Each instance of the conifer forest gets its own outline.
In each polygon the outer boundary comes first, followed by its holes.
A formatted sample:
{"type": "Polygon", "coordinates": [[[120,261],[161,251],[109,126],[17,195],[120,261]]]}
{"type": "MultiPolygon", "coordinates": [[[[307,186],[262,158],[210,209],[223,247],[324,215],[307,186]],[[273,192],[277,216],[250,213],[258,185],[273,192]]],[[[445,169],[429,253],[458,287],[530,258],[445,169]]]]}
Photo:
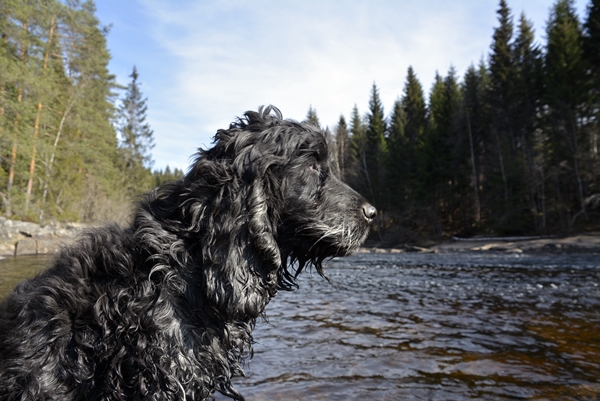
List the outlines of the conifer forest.
{"type": "Polygon", "coordinates": [[[123,221],[130,212],[128,208],[133,198],[162,182],[182,175],[182,171],[152,171],[151,150],[153,146],[153,133],[146,121],[146,101],[141,91],[135,66],[127,87],[118,85],[108,69],[110,57],[106,44],[107,29],[101,26],[95,15],[94,1],[66,0],[0,0],[0,211],[5,217],[31,221],[123,221]]]}
{"type": "MultiPolygon", "coordinates": [[[[327,129],[335,173],[374,203],[380,213],[373,231],[383,239],[384,232],[406,240],[482,234],[512,235],[531,234],[563,234],[600,229],[600,0],[590,0],[583,18],[575,12],[573,0],[556,0],[549,9],[549,16],[541,37],[534,37],[534,28],[525,14],[514,16],[506,0],[500,0],[490,45],[483,60],[475,60],[462,77],[453,69],[436,76],[432,88],[423,88],[414,69],[409,66],[401,96],[385,111],[376,84],[371,87],[368,111],[360,111],[356,106],[333,127],[327,129]]],[[[119,85],[108,69],[110,57],[105,38],[108,32],[96,18],[92,0],[0,0],[0,214],[9,218],[33,221],[76,221],[121,220],[129,214],[127,206],[134,197],[167,180],[181,177],[182,171],[152,171],[153,132],[146,121],[147,108],[134,65],[127,86],[119,85]]],[[[306,119],[318,124],[317,110],[310,107],[306,119]]]]}
{"type": "MultiPolygon", "coordinates": [[[[348,120],[342,115],[331,136],[337,173],[378,207],[380,214],[375,231],[388,232],[390,240],[481,235],[566,234],[577,231],[600,229],[600,0],[590,0],[584,21],[579,20],[572,0],[557,0],[551,7],[545,33],[545,44],[534,38],[532,25],[524,14],[515,19],[506,1],[501,0],[497,9],[497,19],[487,59],[473,63],[460,78],[453,67],[443,76],[438,74],[427,95],[412,67],[408,69],[402,95],[393,105],[389,114],[385,113],[376,84],[372,86],[368,112],[363,114],[355,107],[348,120]]],[[[318,122],[316,112],[311,108],[306,119],[318,122]]]]}

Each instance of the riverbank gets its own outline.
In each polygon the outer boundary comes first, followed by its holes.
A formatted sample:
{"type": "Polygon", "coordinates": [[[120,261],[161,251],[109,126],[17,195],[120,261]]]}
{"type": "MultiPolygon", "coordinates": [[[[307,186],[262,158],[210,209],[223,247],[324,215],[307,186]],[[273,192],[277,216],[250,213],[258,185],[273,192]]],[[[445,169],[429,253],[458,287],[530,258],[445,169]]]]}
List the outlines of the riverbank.
{"type": "MultiPolygon", "coordinates": [[[[600,232],[595,232],[563,237],[504,237],[456,238],[442,242],[428,242],[417,245],[410,244],[394,247],[381,247],[376,244],[360,248],[359,253],[393,253],[412,252],[435,253],[460,252],[497,252],[518,253],[541,252],[586,252],[600,253],[600,232]]],[[[44,225],[7,219],[0,216],[0,257],[52,254],[62,247],[74,241],[80,233],[93,226],[79,223],[55,223],[44,225]]]]}
{"type": "Polygon", "coordinates": [[[419,252],[444,253],[453,252],[497,252],[516,253],[549,252],[574,253],[578,252],[593,253],[600,253],[600,232],[558,237],[502,237],[458,238],[438,243],[426,243],[419,246],[411,245],[390,248],[374,246],[360,248],[361,253],[386,253],[419,252]]]}
{"type": "Polygon", "coordinates": [[[0,216],[0,258],[10,256],[24,256],[50,254],[55,252],[63,246],[73,242],[79,233],[91,226],[78,223],[54,223],[45,225],[41,225],[34,223],[7,219],[0,216]]]}

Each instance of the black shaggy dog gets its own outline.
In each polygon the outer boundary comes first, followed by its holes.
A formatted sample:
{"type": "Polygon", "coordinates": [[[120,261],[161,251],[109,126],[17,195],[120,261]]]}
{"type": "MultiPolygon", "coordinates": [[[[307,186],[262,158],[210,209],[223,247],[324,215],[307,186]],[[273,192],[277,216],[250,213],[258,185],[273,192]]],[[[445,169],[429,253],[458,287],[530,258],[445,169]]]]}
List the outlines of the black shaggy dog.
{"type": "Polygon", "coordinates": [[[296,276],[307,266],[313,266],[323,276],[322,263],[326,258],[351,254],[363,241],[376,212],[374,207],[329,172],[328,148],[323,134],[315,126],[282,119],[278,109],[268,107],[249,112],[226,130],[218,130],[213,149],[201,150],[184,179],[155,189],[140,202],[130,227],[108,226],[86,234],[76,245],[62,250],[51,268],[32,280],[20,284],[0,306],[0,400],[212,400],[215,390],[240,401],[244,399],[232,386],[231,377],[243,374],[244,358],[252,354],[252,331],[256,320],[279,289],[294,289],[296,276]]]}

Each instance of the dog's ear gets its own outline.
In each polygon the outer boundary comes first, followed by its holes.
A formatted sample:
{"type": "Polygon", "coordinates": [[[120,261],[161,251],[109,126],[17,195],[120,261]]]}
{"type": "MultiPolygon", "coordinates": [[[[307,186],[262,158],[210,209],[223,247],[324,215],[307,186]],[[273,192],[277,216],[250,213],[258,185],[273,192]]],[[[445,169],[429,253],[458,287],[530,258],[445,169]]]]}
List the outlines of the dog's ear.
{"type": "Polygon", "coordinates": [[[280,267],[282,262],[279,248],[275,236],[276,235],[278,215],[270,203],[270,196],[265,192],[270,180],[264,177],[256,177],[251,184],[247,199],[248,215],[248,225],[249,233],[256,249],[270,266],[269,273],[277,271],[280,267]]]}

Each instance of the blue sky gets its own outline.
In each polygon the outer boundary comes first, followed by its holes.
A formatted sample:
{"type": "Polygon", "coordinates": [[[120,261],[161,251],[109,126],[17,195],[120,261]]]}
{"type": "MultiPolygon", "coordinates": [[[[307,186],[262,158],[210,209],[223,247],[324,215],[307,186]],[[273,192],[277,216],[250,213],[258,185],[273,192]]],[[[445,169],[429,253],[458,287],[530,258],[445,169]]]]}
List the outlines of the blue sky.
{"type": "MultiPolygon", "coordinates": [[[[497,24],[498,1],[486,0],[389,0],[351,1],[329,0],[295,0],[277,1],[255,0],[196,0],[96,0],[97,16],[103,25],[113,25],[107,38],[112,58],[109,68],[120,84],[127,85],[134,64],[138,69],[142,92],[148,99],[148,120],[154,132],[156,146],[153,150],[154,168],[162,169],[167,165],[185,170],[198,147],[208,148],[217,129],[226,127],[238,116],[261,105],[272,104],[280,108],[285,118],[304,120],[310,104],[316,110],[322,125],[334,128],[341,114],[348,118],[355,103],[361,113],[367,112],[371,86],[376,82],[387,114],[402,92],[408,66],[413,67],[427,94],[437,71],[444,76],[452,65],[461,77],[469,65],[488,58],[493,31],[497,24]]],[[[538,42],[545,42],[544,30],[553,0],[507,0],[516,24],[522,11],[533,22],[538,42]]],[[[580,17],[584,16],[588,0],[576,0],[575,4],[580,17]]]]}

